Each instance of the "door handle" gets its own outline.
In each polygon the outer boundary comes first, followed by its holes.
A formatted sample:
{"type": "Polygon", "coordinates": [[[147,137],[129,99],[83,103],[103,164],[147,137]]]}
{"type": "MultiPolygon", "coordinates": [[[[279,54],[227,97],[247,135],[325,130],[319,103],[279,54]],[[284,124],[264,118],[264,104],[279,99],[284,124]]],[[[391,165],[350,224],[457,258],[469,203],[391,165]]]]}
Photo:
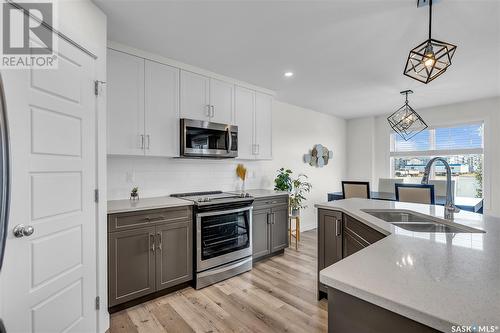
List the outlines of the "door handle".
{"type": "Polygon", "coordinates": [[[341,235],[340,226],[340,221],[337,219],[335,219],[336,226],[335,231],[336,229],[336,236],[340,236],[341,235]]]}
{"type": "Polygon", "coordinates": [[[30,225],[19,224],[14,227],[13,232],[14,236],[18,238],[21,238],[25,236],[31,236],[34,232],[34,228],[30,225]]]}
{"type": "Polygon", "coordinates": [[[157,248],[157,249],[161,251],[162,249],[162,235],[159,231],[157,234],[158,243],[157,248]]]}
{"type": "Polygon", "coordinates": [[[232,135],[229,128],[227,128],[226,131],[226,138],[227,148],[227,152],[229,153],[231,152],[232,140],[232,135]]]}
{"type": "Polygon", "coordinates": [[[154,234],[149,234],[149,246],[151,251],[154,252],[155,252],[155,238],[154,234]]]}

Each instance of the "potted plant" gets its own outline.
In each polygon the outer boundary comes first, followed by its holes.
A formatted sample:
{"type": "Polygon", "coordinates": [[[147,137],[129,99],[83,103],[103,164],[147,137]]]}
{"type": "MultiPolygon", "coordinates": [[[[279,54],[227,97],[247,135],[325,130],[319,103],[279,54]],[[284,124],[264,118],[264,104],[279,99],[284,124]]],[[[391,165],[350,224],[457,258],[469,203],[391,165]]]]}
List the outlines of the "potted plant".
{"type": "Polygon", "coordinates": [[[297,216],[300,214],[300,210],[308,207],[302,203],[306,200],[305,194],[310,192],[312,186],[307,180],[307,176],[301,173],[296,179],[292,180],[292,190],[290,196],[290,203],[291,213],[293,216],[297,216]]]}
{"type": "Polygon", "coordinates": [[[133,187],[130,194],[130,200],[139,200],[139,198],[138,187],[133,187]]]}
{"type": "Polygon", "coordinates": [[[291,177],[292,171],[289,169],[279,168],[281,169],[277,170],[278,174],[274,180],[275,184],[274,189],[276,191],[280,191],[291,192],[292,188],[292,181],[291,177]]]}

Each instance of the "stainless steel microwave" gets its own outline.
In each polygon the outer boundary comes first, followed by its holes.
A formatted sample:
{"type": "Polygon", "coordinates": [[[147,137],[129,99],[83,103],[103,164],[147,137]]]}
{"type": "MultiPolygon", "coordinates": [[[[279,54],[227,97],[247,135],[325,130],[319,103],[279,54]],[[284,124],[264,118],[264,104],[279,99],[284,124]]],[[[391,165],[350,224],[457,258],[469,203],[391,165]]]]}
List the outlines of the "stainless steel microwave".
{"type": "Polygon", "coordinates": [[[180,140],[181,144],[180,151],[181,156],[186,157],[226,158],[233,158],[238,156],[238,127],[233,125],[215,123],[206,121],[187,119],[180,119],[180,140]]]}

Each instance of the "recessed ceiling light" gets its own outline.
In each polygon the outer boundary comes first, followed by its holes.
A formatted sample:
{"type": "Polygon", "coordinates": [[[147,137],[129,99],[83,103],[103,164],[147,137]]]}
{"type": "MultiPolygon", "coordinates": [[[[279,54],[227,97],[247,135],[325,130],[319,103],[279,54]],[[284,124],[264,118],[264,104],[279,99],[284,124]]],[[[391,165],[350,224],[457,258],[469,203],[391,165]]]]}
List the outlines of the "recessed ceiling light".
{"type": "Polygon", "coordinates": [[[284,75],[286,77],[291,77],[295,74],[292,72],[285,72],[284,75]]]}

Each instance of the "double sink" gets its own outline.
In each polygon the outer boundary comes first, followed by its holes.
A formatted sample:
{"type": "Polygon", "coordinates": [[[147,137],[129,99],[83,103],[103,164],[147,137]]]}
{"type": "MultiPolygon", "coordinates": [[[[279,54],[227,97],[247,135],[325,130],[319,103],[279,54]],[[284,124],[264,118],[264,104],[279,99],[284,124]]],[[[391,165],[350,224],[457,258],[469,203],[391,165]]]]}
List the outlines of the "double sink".
{"type": "Polygon", "coordinates": [[[379,219],[392,224],[403,229],[416,232],[437,233],[484,233],[484,231],[454,223],[429,217],[425,215],[407,211],[397,210],[386,210],[366,209],[362,209],[362,211],[379,219]]]}

